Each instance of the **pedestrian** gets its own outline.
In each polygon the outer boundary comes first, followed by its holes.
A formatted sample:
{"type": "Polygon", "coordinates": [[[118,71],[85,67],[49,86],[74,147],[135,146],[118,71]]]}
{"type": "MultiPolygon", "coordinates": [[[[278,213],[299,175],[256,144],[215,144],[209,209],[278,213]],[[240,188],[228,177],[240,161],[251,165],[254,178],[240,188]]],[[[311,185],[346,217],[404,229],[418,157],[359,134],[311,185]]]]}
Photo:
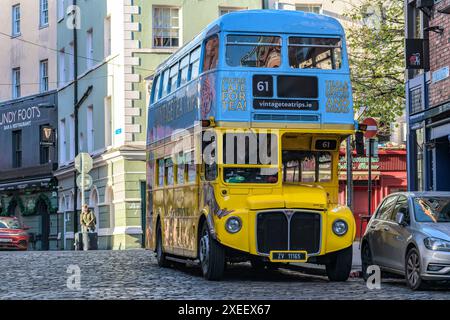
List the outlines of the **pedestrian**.
{"type": "Polygon", "coordinates": [[[86,251],[89,249],[88,242],[89,244],[89,232],[95,232],[96,226],[96,218],[94,213],[89,208],[87,204],[84,204],[82,208],[82,212],[80,216],[80,223],[82,230],[83,246],[83,250],[86,251]]]}

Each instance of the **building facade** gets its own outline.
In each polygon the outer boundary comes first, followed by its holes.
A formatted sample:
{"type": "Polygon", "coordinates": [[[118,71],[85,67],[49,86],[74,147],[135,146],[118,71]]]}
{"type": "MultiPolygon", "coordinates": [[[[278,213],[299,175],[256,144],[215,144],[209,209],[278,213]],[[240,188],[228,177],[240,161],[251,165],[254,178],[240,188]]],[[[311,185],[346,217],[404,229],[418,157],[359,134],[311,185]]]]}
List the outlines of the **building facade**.
{"type": "MultiPolygon", "coordinates": [[[[377,207],[387,195],[396,192],[407,191],[406,149],[404,146],[394,147],[379,147],[377,156],[372,158],[372,194],[371,215],[377,207]]],[[[365,230],[365,221],[362,217],[367,216],[368,208],[368,157],[357,157],[354,151],[353,158],[353,170],[352,174],[353,178],[353,198],[352,209],[357,225],[356,235],[358,239],[365,230]]],[[[339,169],[340,169],[339,180],[339,203],[346,204],[347,181],[346,170],[347,166],[345,154],[345,150],[341,150],[339,169]]]]}
{"type": "Polygon", "coordinates": [[[44,250],[57,248],[58,244],[57,181],[52,174],[57,164],[57,152],[55,144],[57,120],[56,71],[56,13],[55,0],[16,1],[4,0],[0,13],[0,36],[2,47],[0,54],[0,143],[2,150],[0,154],[0,215],[17,217],[22,224],[30,227],[30,249],[44,250]]]}
{"type": "Polygon", "coordinates": [[[450,62],[450,44],[448,40],[450,33],[450,0],[418,1],[405,0],[405,14],[406,26],[405,35],[407,39],[406,48],[407,79],[406,86],[406,110],[408,125],[408,190],[423,190],[450,191],[450,172],[449,168],[450,158],[450,78],[449,74],[450,62]]]}
{"type": "Polygon", "coordinates": [[[80,152],[87,152],[93,157],[94,167],[90,174],[93,179],[93,186],[85,192],[86,202],[96,214],[100,249],[124,249],[140,247],[144,244],[145,211],[145,154],[147,111],[149,92],[151,77],[158,64],[192,38],[213,19],[231,10],[261,8],[262,4],[260,0],[199,1],[195,0],[183,1],[113,0],[79,1],[74,3],[77,7],[70,7],[73,2],[59,1],[58,16],[58,98],[60,105],[58,116],[59,167],[55,175],[59,181],[59,211],[63,218],[61,246],[67,249],[73,249],[74,229],[74,206],[79,210],[81,193],[77,192],[75,205],[74,170],[74,157],[80,152]],[[79,107],[77,122],[74,106],[79,99],[83,100],[79,107]],[[76,42],[73,27],[73,13],[76,18],[76,42]],[[75,139],[80,147],[75,151],[75,139]]]}

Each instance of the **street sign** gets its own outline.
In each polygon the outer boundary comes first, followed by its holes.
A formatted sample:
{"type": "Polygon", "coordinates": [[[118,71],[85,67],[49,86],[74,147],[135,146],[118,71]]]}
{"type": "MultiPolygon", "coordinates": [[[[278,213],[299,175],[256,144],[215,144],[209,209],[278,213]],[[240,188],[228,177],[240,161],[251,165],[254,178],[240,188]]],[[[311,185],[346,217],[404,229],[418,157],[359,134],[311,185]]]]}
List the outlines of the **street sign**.
{"type": "Polygon", "coordinates": [[[93,183],[93,179],[92,178],[89,174],[86,174],[82,175],[82,174],[77,177],[77,185],[80,189],[84,191],[88,190],[92,187],[93,183]]]}
{"type": "Polygon", "coordinates": [[[378,157],[378,140],[376,139],[368,139],[365,141],[365,145],[366,157],[378,157]],[[372,154],[370,156],[369,153],[370,148],[372,150],[372,154]],[[369,147],[369,143],[372,143],[372,148],[369,147]]]}
{"type": "Polygon", "coordinates": [[[366,118],[363,122],[363,124],[367,125],[367,128],[364,135],[365,137],[365,138],[369,139],[375,137],[377,133],[378,129],[378,125],[375,119],[371,118],[366,118]]]}
{"type": "Polygon", "coordinates": [[[90,172],[92,170],[93,166],[93,160],[91,156],[87,153],[80,153],[75,159],[75,167],[78,172],[86,174],[90,172]]]}

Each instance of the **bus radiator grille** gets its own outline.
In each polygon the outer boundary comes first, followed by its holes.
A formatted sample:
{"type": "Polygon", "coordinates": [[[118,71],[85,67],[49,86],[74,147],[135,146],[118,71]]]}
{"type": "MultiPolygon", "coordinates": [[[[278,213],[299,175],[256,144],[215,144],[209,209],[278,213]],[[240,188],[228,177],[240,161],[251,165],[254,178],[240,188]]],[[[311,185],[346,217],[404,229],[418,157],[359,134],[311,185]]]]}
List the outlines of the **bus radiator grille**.
{"type": "Polygon", "coordinates": [[[295,211],[293,215],[291,210],[279,211],[260,212],[257,216],[257,251],[262,254],[268,254],[274,250],[304,250],[311,254],[315,254],[320,252],[321,231],[321,215],[318,213],[295,211]]]}

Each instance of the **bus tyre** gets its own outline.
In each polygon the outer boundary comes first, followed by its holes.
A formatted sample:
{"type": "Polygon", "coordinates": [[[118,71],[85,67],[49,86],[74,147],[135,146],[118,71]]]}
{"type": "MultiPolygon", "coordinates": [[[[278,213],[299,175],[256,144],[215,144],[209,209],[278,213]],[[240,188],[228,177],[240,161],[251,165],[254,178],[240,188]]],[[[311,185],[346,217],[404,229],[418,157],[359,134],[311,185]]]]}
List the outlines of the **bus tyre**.
{"type": "Polygon", "coordinates": [[[330,260],[326,265],[326,269],[327,275],[330,281],[341,282],[346,281],[349,277],[351,271],[352,263],[352,257],[353,253],[352,250],[352,246],[347,248],[331,254],[330,260]]]}
{"type": "Polygon", "coordinates": [[[157,262],[159,267],[168,267],[169,264],[166,258],[166,254],[164,252],[162,242],[162,236],[161,227],[159,223],[158,222],[157,233],[156,254],[157,258],[157,262]]]}
{"type": "Polygon", "coordinates": [[[223,276],[225,268],[225,251],[223,247],[216,240],[212,238],[208,229],[207,223],[205,222],[202,227],[201,235],[199,241],[199,255],[202,272],[205,279],[214,281],[215,280],[220,280],[223,276]]]}

